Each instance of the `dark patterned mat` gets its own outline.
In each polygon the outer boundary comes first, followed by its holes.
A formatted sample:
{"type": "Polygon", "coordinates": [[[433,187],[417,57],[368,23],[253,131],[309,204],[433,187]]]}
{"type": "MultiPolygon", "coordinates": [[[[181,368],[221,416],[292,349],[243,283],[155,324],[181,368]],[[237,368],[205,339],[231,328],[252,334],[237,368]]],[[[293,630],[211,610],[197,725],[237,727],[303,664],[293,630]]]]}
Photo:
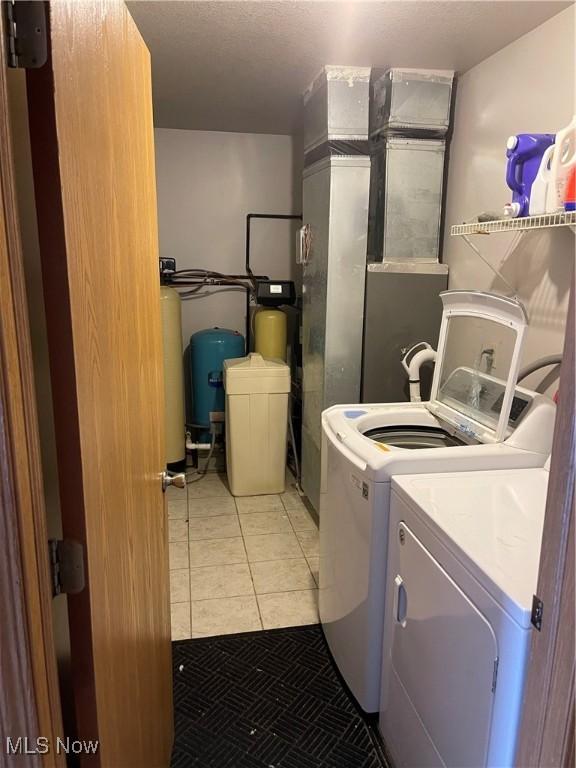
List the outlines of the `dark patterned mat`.
{"type": "Polygon", "coordinates": [[[332,768],[387,768],[374,724],[367,722],[343,684],[330,655],[320,627],[316,625],[183,641],[173,643],[175,734],[172,768],[332,768]]]}

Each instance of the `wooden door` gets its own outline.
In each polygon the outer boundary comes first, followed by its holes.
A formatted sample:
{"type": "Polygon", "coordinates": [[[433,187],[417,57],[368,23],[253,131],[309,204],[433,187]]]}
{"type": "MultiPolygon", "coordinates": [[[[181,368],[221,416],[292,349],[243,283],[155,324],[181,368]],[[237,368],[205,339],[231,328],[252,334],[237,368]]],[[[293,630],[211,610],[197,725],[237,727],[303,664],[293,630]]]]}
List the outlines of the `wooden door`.
{"type": "Polygon", "coordinates": [[[559,402],[551,458],[551,464],[540,560],[537,594],[543,603],[541,629],[532,633],[530,658],[525,689],[523,718],[515,764],[520,768],[542,767],[547,768],[573,768],[575,748],[575,658],[574,647],[575,625],[575,557],[576,393],[575,378],[576,274],[573,274],[568,312],[559,390],[559,402]]]}
{"type": "Polygon", "coordinates": [[[88,586],[69,600],[73,684],[79,738],[100,741],[99,754],[84,763],[116,768],[168,765],[173,732],[172,711],[167,525],[161,483],[163,464],[163,386],[150,56],[125,5],[117,0],[59,0],[46,5],[49,21],[49,61],[44,67],[27,72],[31,140],[47,322],[64,535],[84,543],[88,586]]]}
{"type": "Polygon", "coordinates": [[[48,559],[47,534],[31,346],[30,341],[11,134],[5,26],[2,18],[0,40],[0,272],[0,735],[0,766],[38,766],[64,768],[65,756],[53,750],[43,755],[12,755],[7,739],[18,748],[18,738],[28,736],[28,744],[33,751],[38,737],[45,736],[53,745],[62,733],[61,710],[51,612],[51,585],[48,559]]]}

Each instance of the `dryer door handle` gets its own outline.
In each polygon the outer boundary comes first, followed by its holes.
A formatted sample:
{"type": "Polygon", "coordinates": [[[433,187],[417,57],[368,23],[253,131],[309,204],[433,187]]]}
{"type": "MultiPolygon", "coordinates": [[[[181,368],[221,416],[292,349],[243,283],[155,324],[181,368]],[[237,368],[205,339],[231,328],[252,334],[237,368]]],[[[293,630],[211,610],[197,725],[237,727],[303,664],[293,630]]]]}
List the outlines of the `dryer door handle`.
{"type": "Polygon", "coordinates": [[[408,602],[406,589],[403,581],[400,575],[396,575],[394,582],[394,588],[395,592],[394,599],[394,614],[396,622],[404,628],[406,627],[406,621],[408,602]]]}

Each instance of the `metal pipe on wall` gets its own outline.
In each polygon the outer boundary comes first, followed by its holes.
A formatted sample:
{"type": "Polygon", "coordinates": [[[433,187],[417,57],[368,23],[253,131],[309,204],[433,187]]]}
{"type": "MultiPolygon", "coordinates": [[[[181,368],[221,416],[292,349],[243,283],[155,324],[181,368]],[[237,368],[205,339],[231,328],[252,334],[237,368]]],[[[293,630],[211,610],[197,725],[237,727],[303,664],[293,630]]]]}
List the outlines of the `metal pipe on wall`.
{"type": "MultiPolygon", "coordinates": [[[[302,214],[276,214],[254,213],[247,213],[246,219],[245,265],[246,273],[255,280],[258,279],[252,272],[250,265],[251,227],[251,223],[252,219],[285,220],[298,220],[302,221],[302,214]]],[[[246,346],[247,354],[250,350],[251,336],[250,301],[250,293],[248,289],[246,291],[246,346]]]]}

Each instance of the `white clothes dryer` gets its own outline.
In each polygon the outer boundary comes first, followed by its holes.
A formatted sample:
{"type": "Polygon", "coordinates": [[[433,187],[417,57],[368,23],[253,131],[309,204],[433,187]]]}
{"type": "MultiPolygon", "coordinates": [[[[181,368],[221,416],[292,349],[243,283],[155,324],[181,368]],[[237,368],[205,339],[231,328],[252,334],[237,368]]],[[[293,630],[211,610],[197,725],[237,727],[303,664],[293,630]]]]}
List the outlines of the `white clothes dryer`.
{"type": "Polygon", "coordinates": [[[320,521],[320,575],[319,608],[324,633],[338,668],[361,707],[368,712],[378,712],[380,696],[381,658],[391,478],[396,475],[542,467],[550,455],[556,408],[550,398],[515,386],[527,319],[522,305],[515,300],[480,292],[449,291],[441,294],[444,307],[430,402],[375,405],[337,405],[323,412],[323,446],[320,521]]]}
{"type": "Polygon", "coordinates": [[[526,668],[530,650],[532,597],[536,591],[548,478],[548,468],[403,476],[392,480],[385,619],[384,628],[380,730],[396,767],[457,768],[488,766],[503,768],[514,765],[526,668]]]}

